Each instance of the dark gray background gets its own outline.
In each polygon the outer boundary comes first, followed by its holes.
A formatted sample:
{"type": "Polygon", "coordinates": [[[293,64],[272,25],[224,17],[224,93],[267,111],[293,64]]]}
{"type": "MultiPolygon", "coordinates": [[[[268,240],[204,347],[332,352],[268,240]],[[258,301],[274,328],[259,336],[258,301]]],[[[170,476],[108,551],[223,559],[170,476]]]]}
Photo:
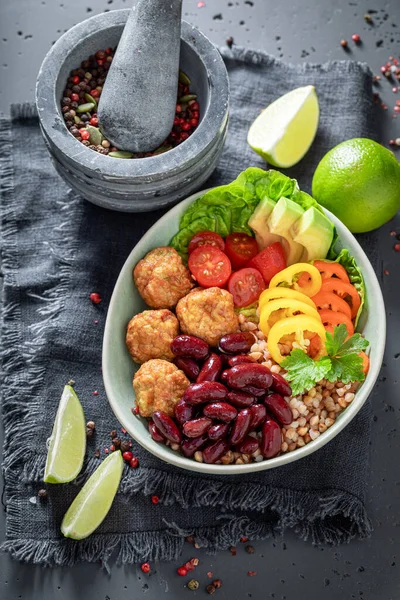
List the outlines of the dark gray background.
{"type": "MultiPolygon", "coordinates": [[[[154,600],[166,592],[171,598],[206,597],[207,570],[223,580],[223,587],[216,592],[218,600],[274,599],[281,600],[351,600],[398,600],[400,596],[400,438],[397,427],[400,407],[398,376],[400,365],[399,269],[400,255],[392,250],[397,238],[389,236],[392,229],[400,233],[400,216],[379,230],[380,265],[378,274],[386,301],[389,335],[384,365],[373,395],[374,423],[371,445],[371,480],[368,493],[368,509],[375,526],[372,539],[337,548],[317,547],[300,541],[291,533],[280,539],[253,543],[257,553],[250,555],[245,553],[243,544],[239,545],[236,558],[228,550],[212,557],[187,545],[182,562],[196,555],[201,562],[194,575],[202,583],[199,592],[192,592],[184,587],[185,579],[176,576],[176,564],[154,564],[150,576],[144,576],[138,567],[113,568],[109,578],[97,565],[81,565],[71,569],[47,569],[15,563],[8,556],[0,555],[0,596],[1,600],[40,599],[72,600],[83,598],[101,600],[154,600]],[[249,569],[258,571],[255,577],[246,576],[249,569]]],[[[400,38],[400,0],[365,2],[337,0],[205,0],[205,6],[198,6],[198,0],[184,0],[184,18],[199,27],[218,45],[223,45],[227,37],[232,36],[237,44],[263,49],[290,62],[351,58],[366,61],[376,74],[391,54],[399,58],[400,38]],[[350,39],[353,33],[361,34],[362,44],[357,47],[350,41],[351,52],[345,53],[339,44],[341,38],[350,39]],[[372,8],[374,25],[368,25],[362,16],[372,8]]],[[[7,113],[10,103],[33,100],[36,74],[44,55],[52,43],[68,28],[87,17],[104,10],[130,6],[123,0],[0,0],[0,109],[7,113]]],[[[400,137],[400,121],[392,118],[394,102],[400,95],[392,92],[392,85],[383,80],[379,90],[390,110],[380,112],[381,141],[386,144],[390,138],[400,137]]],[[[1,517],[0,540],[4,539],[4,523],[1,517]]]]}

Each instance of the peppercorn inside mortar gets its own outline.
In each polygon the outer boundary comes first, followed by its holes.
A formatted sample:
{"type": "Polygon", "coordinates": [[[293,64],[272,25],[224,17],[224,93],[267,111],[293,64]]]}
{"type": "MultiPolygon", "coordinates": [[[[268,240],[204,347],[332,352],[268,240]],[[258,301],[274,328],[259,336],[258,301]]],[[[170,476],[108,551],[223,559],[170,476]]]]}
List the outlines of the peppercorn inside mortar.
{"type": "Polygon", "coordinates": [[[192,93],[190,89],[191,82],[188,76],[180,70],[179,77],[177,100],[174,122],[171,132],[161,146],[150,152],[135,153],[123,151],[112,145],[103,135],[100,130],[97,114],[97,107],[107,75],[116,49],[108,48],[104,50],[99,50],[81,63],[80,68],[72,70],[62,95],[61,108],[66,126],[72,135],[80,142],[93,151],[116,158],[146,158],[161,154],[177,146],[186,140],[197,128],[199,121],[200,109],[196,94],[192,93]]]}

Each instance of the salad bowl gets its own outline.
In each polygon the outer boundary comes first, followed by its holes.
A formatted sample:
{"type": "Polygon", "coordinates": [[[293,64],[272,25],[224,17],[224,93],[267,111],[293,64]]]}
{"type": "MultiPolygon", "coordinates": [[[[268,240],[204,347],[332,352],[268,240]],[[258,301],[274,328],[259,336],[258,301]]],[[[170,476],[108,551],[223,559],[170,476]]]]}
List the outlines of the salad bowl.
{"type": "Polygon", "coordinates": [[[338,236],[335,245],[335,250],[347,249],[354,258],[364,278],[366,298],[357,328],[370,342],[369,353],[370,367],[365,380],[359,388],[352,403],[339,415],[331,427],[313,441],[293,451],[259,462],[227,465],[219,464],[208,464],[189,459],[173,450],[168,446],[158,443],[152,439],[149,433],[146,419],[134,415],[132,409],[135,403],[132,379],[139,366],[132,361],[125,344],[126,327],[131,317],[147,308],[132,280],[132,272],[136,264],[153,248],[169,245],[172,237],[178,232],[181,218],[193,202],[207,191],[203,190],[189,197],[173,208],[154,224],[133,249],[126,261],[117,280],[110,303],[104,334],[102,369],[106,393],[111,407],[117,419],[130,435],[147,450],[159,458],[178,467],[194,471],[212,474],[240,474],[278,467],[305,457],[332,441],[351,421],[363,406],[372,390],[377,379],[383,359],[386,331],[384,302],[378,280],[371,264],[358,242],[345,226],[329,211],[324,211],[334,225],[338,236]]]}

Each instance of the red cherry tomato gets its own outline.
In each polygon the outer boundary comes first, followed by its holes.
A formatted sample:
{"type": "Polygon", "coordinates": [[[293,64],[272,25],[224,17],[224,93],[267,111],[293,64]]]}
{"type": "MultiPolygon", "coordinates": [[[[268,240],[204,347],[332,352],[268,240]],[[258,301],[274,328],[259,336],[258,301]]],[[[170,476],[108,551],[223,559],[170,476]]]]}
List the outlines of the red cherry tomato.
{"type": "Polygon", "coordinates": [[[258,246],[256,241],[252,236],[240,232],[227,235],[225,242],[225,252],[230,260],[234,270],[238,270],[246,266],[247,262],[258,253],[258,246]]]}
{"type": "Polygon", "coordinates": [[[190,255],[194,249],[200,246],[207,245],[211,245],[216,247],[222,251],[224,251],[225,243],[222,237],[218,234],[214,232],[210,231],[202,231],[195,234],[190,241],[188,248],[188,254],[190,255]]]}
{"type": "Polygon", "coordinates": [[[264,249],[248,262],[247,267],[256,269],[261,273],[266,285],[268,285],[270,281],[277,273],[286,268],[286,259],[284,250],[280,242],[275,242],[264,249]]]}
{"type": "Polygon", "coordinates": [[[257,301],[261,293],[265,288],[265,284],[262,276],[259,271],[253,268],[244,268],[232,274],[229,280],[228,287],[228,291],[232,294],[235,306],[238,307],[242,307],[247,306],[257,301]]]}
{"type": "Polygon", "coordinates": [[[202,245],[197,248],[190,254],[188,264],[190,270],[201,287],[223,287],[228,280],[231,274],[231,265],[227,256],[219,249],[211,245],[202,245]]]}

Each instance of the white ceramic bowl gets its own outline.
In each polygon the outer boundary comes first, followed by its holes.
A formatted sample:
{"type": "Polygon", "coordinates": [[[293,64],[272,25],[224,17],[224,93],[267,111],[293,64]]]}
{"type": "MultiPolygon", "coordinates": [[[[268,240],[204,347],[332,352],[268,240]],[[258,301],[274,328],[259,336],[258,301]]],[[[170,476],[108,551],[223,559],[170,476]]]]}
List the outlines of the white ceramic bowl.
{"type": "Polygon", "coordinates": [[[376,275],[367,257],[355,238],[343,224],[331,212],[325,211],[337,228],[340,246],[348,249],[355,258],[364,276],[366,288],[366,303],[358,328],[370,342],[370,369],[364,382],[356,394],[355,398],[348,408],[340,414],[334,424],[314,441],[296,450],[262,462],[240,465],[210,465],[186,458],[166,446],[153,441],[148,431],[147,420],[134,416],[131,411],[135,401],[132,383],[133,376],[138,367],[132,360],[125,346],[125,336],[127,323],[133,316],[147,308],[133,283],[132,272],[137,262],[150,250],[159,246],[168,245],[174,234],[178,231],[180,219],[186,208],[205,191],[199,191],[173,208],[149,229],[129,255],[118,277],[111,300],[107,317],[103,345],[102,371],[108,400],[117,419],[130,435],[147,450],[161,459],[178,467],[194,471],[212,474],[241,474],[273,468],[298,460],[316,451],[334,438],[355,416],[364,404],[377,380],[383,358],[386,334],[385,308],[381,291],[376,275]]]}

